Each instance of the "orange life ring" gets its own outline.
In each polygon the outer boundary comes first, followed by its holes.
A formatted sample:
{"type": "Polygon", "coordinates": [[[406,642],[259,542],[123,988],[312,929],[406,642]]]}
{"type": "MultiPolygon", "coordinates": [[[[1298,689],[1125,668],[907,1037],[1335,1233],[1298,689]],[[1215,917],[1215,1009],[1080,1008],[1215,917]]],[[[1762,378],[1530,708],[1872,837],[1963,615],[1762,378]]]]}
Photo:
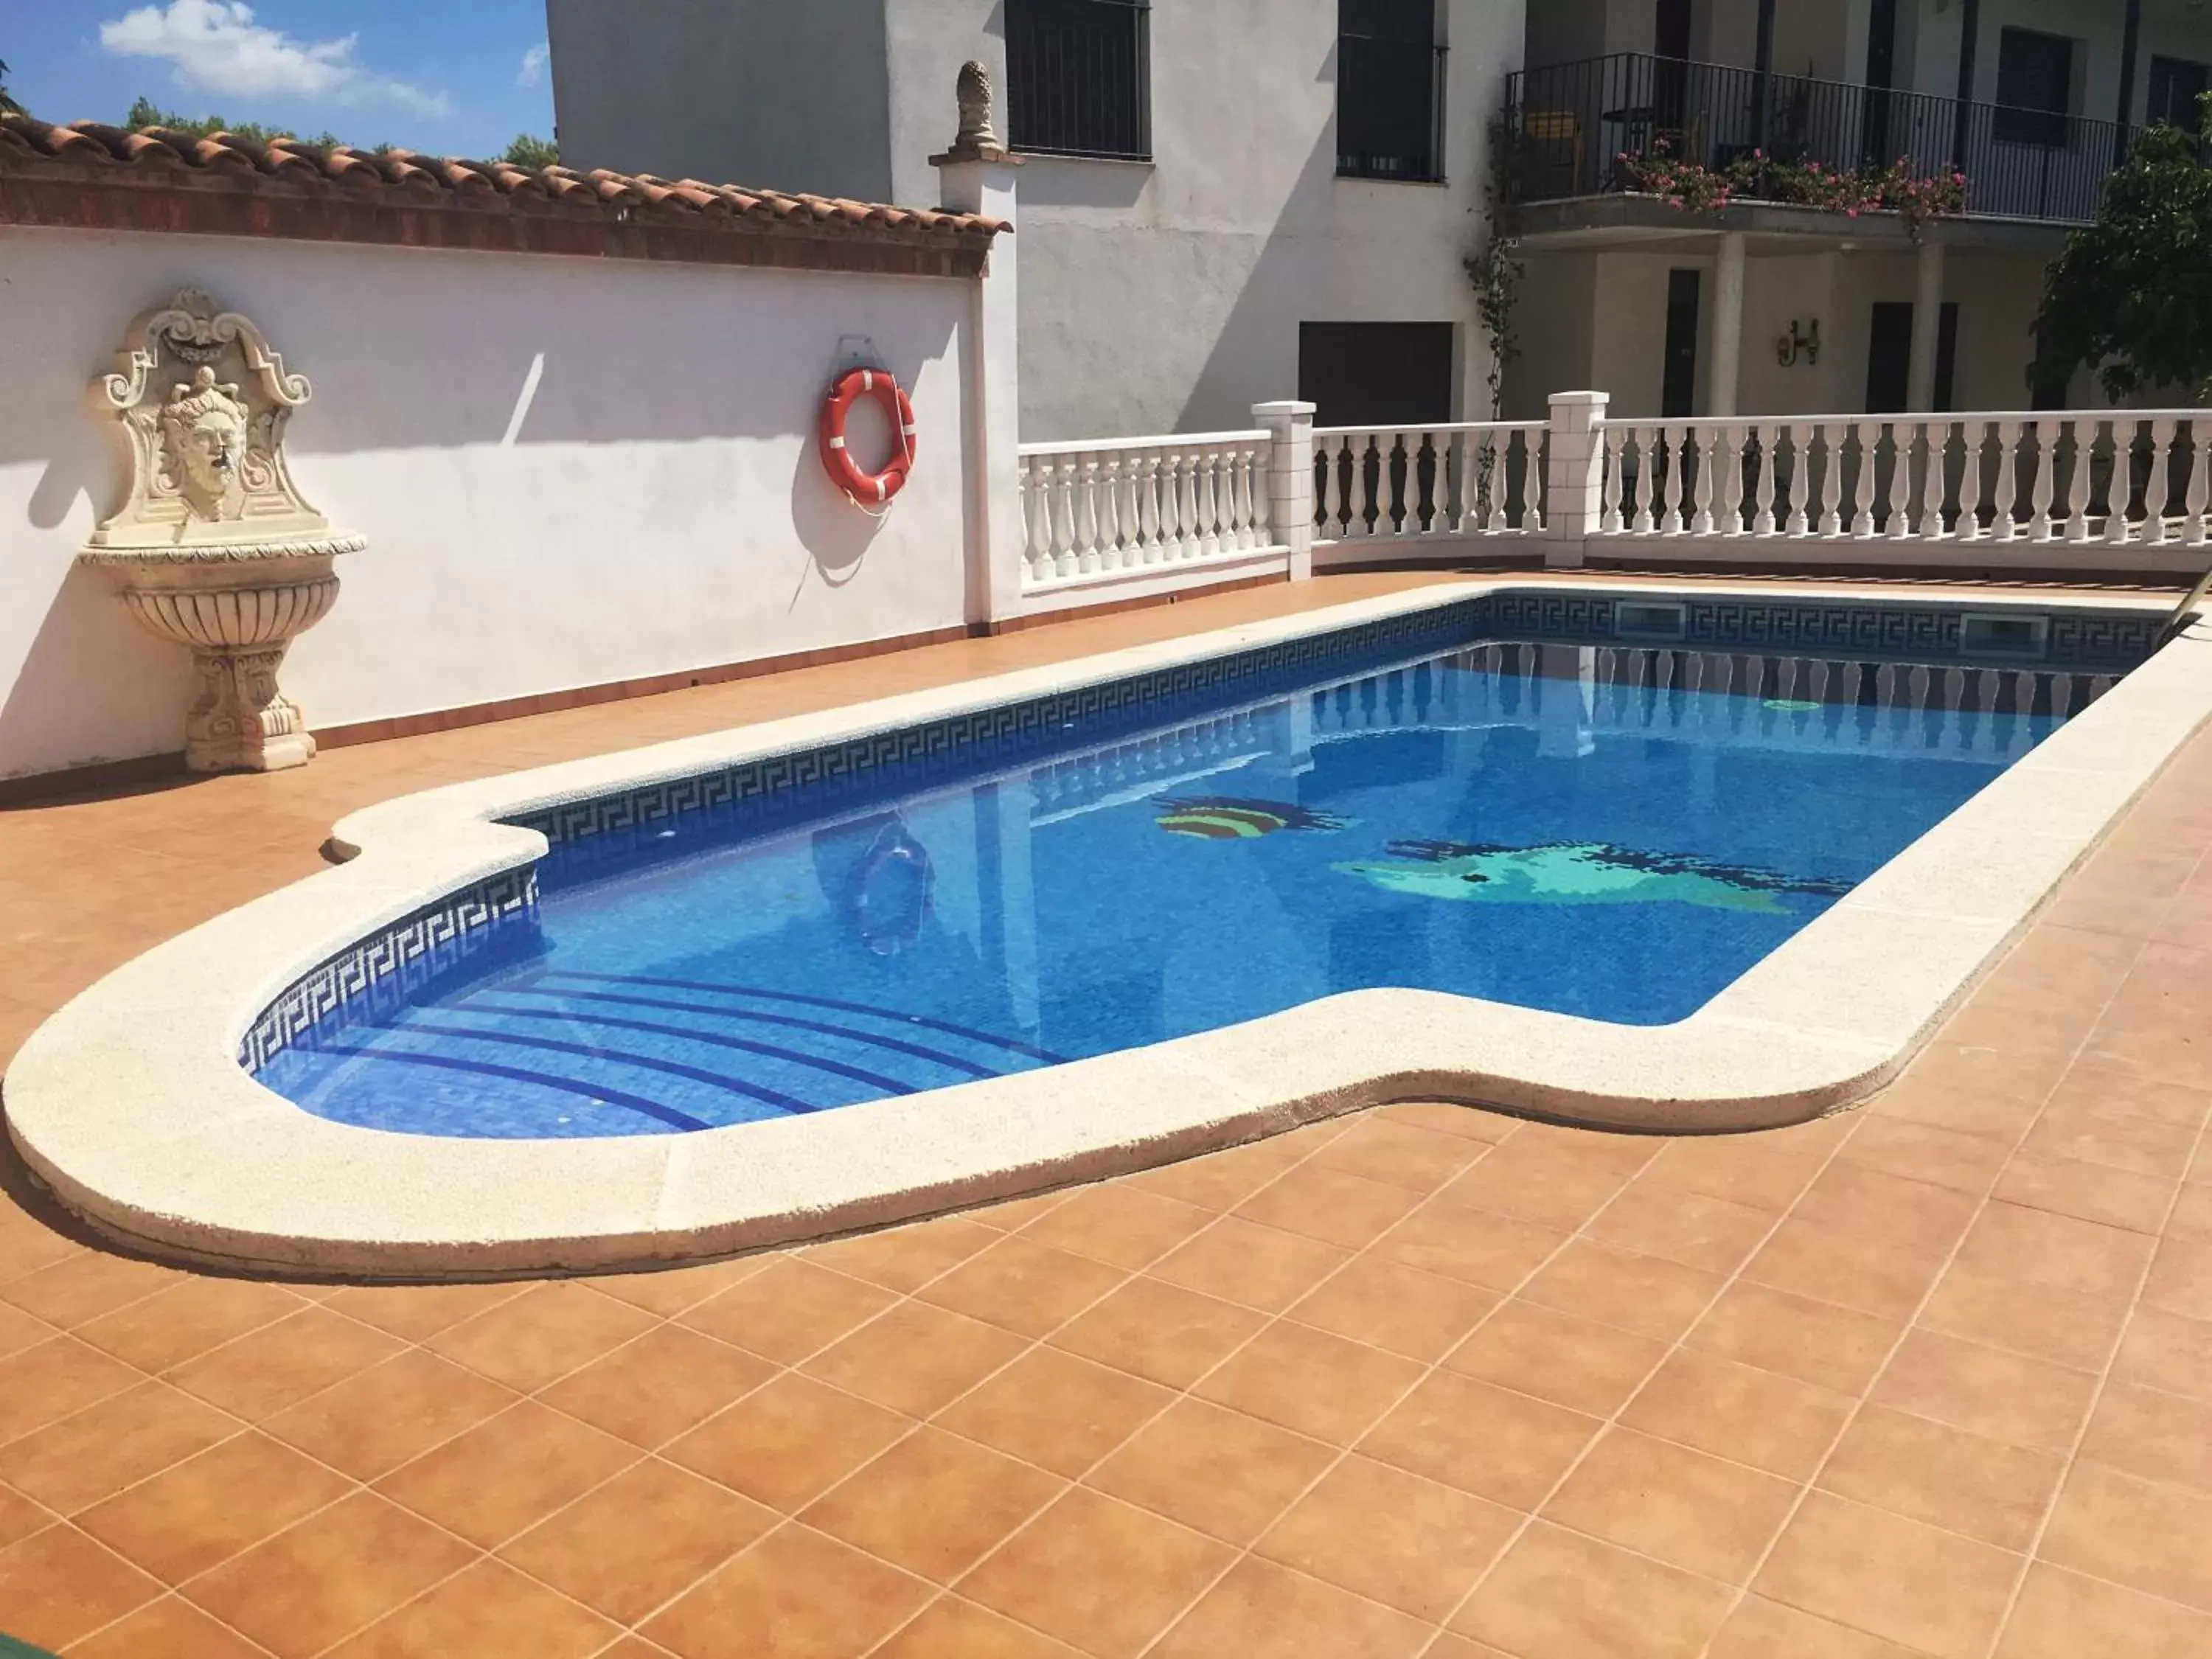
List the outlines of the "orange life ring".
{"type": "Polygon", "coordinates": [[[890,372],[864,368],[846,374],[833,386],[823,414],[820,429],[822,459],[833,483],[857,505],[888,502],[904,487],[914,460],[916,429],[915,409],[890,372]],[[880,472],[863,472],[852,459],[846,442],[847,421],[853,404],[866,395],[882,402],[897,433],[899,447],[880,472]]]}

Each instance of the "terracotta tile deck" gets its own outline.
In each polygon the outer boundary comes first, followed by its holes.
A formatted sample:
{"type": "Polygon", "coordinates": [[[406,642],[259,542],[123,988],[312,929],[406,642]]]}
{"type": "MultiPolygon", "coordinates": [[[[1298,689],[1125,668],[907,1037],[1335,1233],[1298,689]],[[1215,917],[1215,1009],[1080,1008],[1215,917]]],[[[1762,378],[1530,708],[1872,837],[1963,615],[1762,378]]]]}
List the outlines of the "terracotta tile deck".
{"type": "MultiPolygon", "coordinates": [[[[2212,741],[2198,741],[1905,1079],[1861,1111],[1761,1136],[1699,1139],[1603,1136],[1437,1103],[1391,1106],[1139,1176],[810,1248],[660,1274],[552,1284],[410,1288],[255,1284],[176,1271],[91,1249],[7,1172],[0,1210],[0,1629],[87,1659],[2183,1659],[2212,1645],[2212,741]]],[[[166,933],[316,865],[314,846],[340,811],[400,790],[1373,590],[1372,578],[1254,592],[962,646],[329,754],[313,769],[0,814],[0,1050],[94,974],[166,933]]]]}

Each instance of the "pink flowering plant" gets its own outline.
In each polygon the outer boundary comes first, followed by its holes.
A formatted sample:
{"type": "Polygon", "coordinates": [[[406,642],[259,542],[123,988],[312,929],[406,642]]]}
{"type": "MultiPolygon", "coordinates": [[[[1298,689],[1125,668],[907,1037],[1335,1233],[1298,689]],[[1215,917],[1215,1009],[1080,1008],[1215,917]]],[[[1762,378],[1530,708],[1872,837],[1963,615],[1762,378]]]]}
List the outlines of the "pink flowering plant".
{"type": "Polygon", "coordinates": [[[1646,155],[1620,155],[1620,174],[1630,190],[1660,197],[1685,211],[1711,211],[1741,198],[1808,206],[1853,217],[1868,211],[1895,211],[1915,230],[1929,220],[1965,212],[1968,182],[1965,173],[1954,168],[1929,177],[1918,173],[1905,158],[1881,169],[1830,167],[1817,161],[1784,161],[1755,151],[1717,169],[1676,156],[1663,139],[1646,155]]]}

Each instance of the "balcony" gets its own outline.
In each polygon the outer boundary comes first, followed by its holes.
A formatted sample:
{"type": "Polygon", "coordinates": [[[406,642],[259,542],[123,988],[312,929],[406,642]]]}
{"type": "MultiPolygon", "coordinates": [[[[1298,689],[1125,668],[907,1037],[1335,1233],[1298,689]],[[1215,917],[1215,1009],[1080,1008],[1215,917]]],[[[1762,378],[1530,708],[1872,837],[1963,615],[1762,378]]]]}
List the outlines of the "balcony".
{"type": "Polygon", "coordinates": [[[1508,83],[1509,193],[1522,203],[1556,201],[1634,188],[1624,161],[1665,154],[1720,169],[1756,151],[1789,163],[1815,162],[1831,169],[1881,168],[1902,159],[1917,177],[1936,177],[1955,167],[1967,177],[1966,212],[1980,216],[2083,224],[2094,217],[2104,179],[2136,130],[2100,120],[1639,54],[1619,54],[1513,74],[1508,83]]]}

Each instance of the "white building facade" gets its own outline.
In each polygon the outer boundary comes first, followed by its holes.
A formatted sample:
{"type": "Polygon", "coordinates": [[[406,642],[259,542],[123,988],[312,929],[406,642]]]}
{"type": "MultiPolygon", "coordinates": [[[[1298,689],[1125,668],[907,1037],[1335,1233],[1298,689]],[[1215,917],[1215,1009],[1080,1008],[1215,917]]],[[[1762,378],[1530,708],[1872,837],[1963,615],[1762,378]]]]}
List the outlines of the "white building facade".
{"type": "Polygon", "coordinates": [[[981,60],[997,85],[1000,132],[1024,161],[1018,179],[1021,436],[1029,441],[1244,427],[1255,401],[1306,396],[1328,421],[1440,421],[1489,415],[1488,352],[1463,263],[1483,235],[1486,145],[1526,39],[1526,0],[548,0],[559,139],[564,165],[765,185],[855,199],[934,204],[940,186],[928,158],[951,137],[954,79],[964,61],[981,60]]]}
{"type": "Polygon", "coordinates": [[[2195,122],[2195,97],[2212,82],[2212,11],[2193,0],[1549,0],[1529,8],[1527,70],[1512,88],[1516,183],[1528,276],[1517,315],[1522,354],[1509,375],[1508,412],[1536,415],[1553,389],[1588,386],[1609,392],[1617,418],[2093,406],[2100,392],[2085,369],[2064,386],[2031,387],[2032,325],[2048,265],[2071,228],[2093,216],[2104,178],[2145,121],[2195,122]],[[1716,169],[1762,148],[1766,155],[1844,168],[1877,168],[1905,158],[1918,173],[1964,173],[1966,211],[1912,229],[1888,214],[1861,216],[1739,202],[1717,213],[1693,213],[1633,194],[1635,162],[1661,151],[1716,169]]]}

